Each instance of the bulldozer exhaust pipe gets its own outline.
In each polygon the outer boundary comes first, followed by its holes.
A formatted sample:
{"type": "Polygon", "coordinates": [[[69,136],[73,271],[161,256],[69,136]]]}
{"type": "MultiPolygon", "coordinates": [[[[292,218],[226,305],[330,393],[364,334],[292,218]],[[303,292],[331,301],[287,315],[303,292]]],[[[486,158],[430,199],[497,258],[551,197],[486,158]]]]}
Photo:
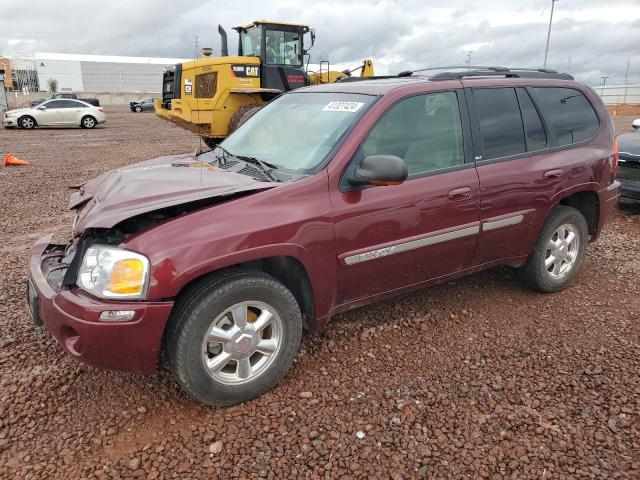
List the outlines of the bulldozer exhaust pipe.
{"type": "Polygon", "coordinates": [[[223,27],[220,24],[218,27],[218,31],[220,35],[221,39],[221,56],[228,56],[227,34],[223,27]]]}

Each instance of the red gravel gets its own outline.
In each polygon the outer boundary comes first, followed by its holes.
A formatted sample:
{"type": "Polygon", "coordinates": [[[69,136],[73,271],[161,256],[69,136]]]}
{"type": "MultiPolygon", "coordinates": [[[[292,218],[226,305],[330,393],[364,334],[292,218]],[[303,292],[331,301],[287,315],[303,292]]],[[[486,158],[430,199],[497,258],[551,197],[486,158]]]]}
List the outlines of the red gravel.
{"type": "MultiPolygon", "coordinates": [[[[624,209],[590,249],[576,285],[561,294],[541,295],[524,288],[509,269],[499,268],[336,317],[323,337],[306,338],[291,372],[279,386],[259,399],[232,408],[214,409],[195,404],[180,392],[166,372],[147,378],[100,370],[78,363],[64,354],[49,334],[32,326],[24,298],[28,249],[36,237],[53,230],[64,241],[71,226],[65,187],[118,166],[160,155],[195,150],[198,139],[150,114],[132,114],[111,109],[107,125],[93,131],[75,130],[0,131],[0,156],[9,151],[34,163],[29,167],[0,169],[0,420],[0,478],[360,478],[486,478],[499,479],[640,478],[640,219],[637,209],[624,209]]],[[[627,126],[632,119],[616,118],[618,125],[627,126]]]]}

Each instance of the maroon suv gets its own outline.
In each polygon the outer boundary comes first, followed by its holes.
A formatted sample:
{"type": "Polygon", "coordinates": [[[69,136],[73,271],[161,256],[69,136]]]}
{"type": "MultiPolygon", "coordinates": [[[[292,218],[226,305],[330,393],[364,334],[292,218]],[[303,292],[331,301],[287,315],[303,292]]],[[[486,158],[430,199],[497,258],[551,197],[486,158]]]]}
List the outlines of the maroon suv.
{"type": "Polygon", "coordinates": [[[332,315],[382,299],[501,264],[517,268],[525,282],[540,292],[564,290],[580,271],[587,243],[595,240],[616,207],[620,193],[611,119],[596,93],[567,75],[543,71],[492,69],[441,73],[431,77],[412,75],[303,88],[286,94],[267,105],[215,149],[204,153],[164,157],[108,172],[76,188],[69,206],[77,212],[69,245],[51,245],[51,235],[39,239],[31,250],[29,300],[35,324],[44,324],[71,356],[101,367],[148,374],[155,371],[162,348],[178,383],[193,397],[210,405],[225,405],[253,398],[273,387],[287,372],[299,347],[303,326],[314,332],[324,328],[332,315]]]}

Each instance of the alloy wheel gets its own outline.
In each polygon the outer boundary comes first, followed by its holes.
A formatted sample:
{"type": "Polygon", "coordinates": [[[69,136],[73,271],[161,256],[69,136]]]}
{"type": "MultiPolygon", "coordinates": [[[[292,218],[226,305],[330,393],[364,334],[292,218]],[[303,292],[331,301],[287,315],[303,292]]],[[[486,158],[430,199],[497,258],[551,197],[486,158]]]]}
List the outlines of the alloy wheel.
{"type": "Polygon", "coordinates": [[[572,269],[576,262],[580,246],[580,238],[577,230],[575,226],[570,224],[562,224],[554,233],[549,240],[546,246],[545,257],[545,268],[548,274],[553,278],[560,279],[567,275],[572,269]]]}
{"type": "Polygon", "coordinates": [[[283,335],[283,322],[273,307],[262,302],[248,301],[234,305],[226,310],[213,321],[205,334],[202,345],[202,360],[206,371],[213,379],[223,384],[235,385],[252,381],[266,371],[276,357],[282,343],[283,335]]]}

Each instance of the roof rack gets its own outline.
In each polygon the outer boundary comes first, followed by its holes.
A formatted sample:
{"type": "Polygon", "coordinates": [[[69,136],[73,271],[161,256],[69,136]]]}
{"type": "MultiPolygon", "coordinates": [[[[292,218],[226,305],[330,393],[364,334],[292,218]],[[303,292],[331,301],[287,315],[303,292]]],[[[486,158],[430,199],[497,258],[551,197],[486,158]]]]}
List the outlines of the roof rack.
{"type": "Polygon", "coordinates": [[[569,80],[575,80],[571,75],[564,73],[559,73],[554,70],[542,68],[512,68],[489,66],[468,66],[457,66],[435,67],[424,68],[411,71],[404,71],[399,73],[397,77],[404,77],[414,75],[412,73],[439,70],[445,70],[444,72],[439,73],[429,77],[430,80],[445,80],[460,79],[472,77],[500,76],[512,78],[543,78],[569,80]],[[463,69],[463,71],[454,72],[446,70],[454,70],[455,69],[463,69]]]}

